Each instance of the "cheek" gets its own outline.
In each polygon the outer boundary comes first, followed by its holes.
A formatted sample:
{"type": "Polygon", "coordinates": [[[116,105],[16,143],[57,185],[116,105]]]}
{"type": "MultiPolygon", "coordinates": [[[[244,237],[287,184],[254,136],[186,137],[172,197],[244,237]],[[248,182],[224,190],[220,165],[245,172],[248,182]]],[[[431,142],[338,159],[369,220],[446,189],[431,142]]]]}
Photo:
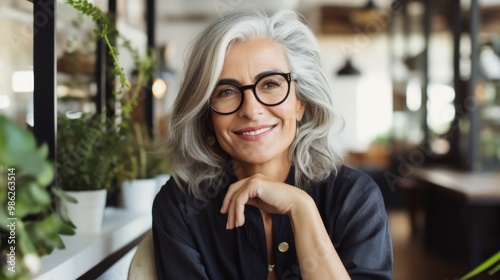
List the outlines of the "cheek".
{"type": "Polygon", "coordinates": [[[286,120],[295,124],[296,120],[297,122],[297,117],[299,114],[300,103],[299,105],[296,100],[292,100],[294,101],[289,103],[286,106],[286,108],[284,108],[282,114],[286,120]]]}
{"type": "Polygon", "coordinates": [[[303,118],[305,111],[305,107],[302,102],[298,101],[297,100],[297,104],[295,110],[296,120],[299,121],[303,118]]]}
{"type": "Polygon", "coordinates": [[[230,118],[224,118],[224,116],[212,116],[212,121],[213,129],[217,138],[220,138],[227,134],[227,131],[229,127],[231,122],[229,119],[230,118]]]}

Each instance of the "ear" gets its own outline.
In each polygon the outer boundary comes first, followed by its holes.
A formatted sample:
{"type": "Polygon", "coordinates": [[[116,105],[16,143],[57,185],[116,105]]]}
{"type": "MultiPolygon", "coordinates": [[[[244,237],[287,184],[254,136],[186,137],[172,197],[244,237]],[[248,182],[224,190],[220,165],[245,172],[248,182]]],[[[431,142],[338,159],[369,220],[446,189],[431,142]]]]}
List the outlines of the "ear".
{"type": "Polygon", "coordinates": [[[215,130],[214,127],[213,122],[211,117],[209,117],[207,121],[207,123],[209,131],[213,131],[212,132],[215,130]]]}
{"type": "Polygon", "coordinates": [[[297,121],[301,121],[305,112],[306,106],[301,100],[297,99],[296,110],[296,119],[297,121]]]}

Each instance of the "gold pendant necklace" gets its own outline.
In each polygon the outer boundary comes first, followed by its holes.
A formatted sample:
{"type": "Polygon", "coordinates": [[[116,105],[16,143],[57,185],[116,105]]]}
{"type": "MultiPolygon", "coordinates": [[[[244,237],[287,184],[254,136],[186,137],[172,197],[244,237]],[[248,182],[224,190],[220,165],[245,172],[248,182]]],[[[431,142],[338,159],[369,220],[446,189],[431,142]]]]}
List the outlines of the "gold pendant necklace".
{"type": "Polygon", "coordinates": [[[268,265],[268,271],[269,273],[273,271],[275,266],[275,264],[271,265],[268,265]]]}

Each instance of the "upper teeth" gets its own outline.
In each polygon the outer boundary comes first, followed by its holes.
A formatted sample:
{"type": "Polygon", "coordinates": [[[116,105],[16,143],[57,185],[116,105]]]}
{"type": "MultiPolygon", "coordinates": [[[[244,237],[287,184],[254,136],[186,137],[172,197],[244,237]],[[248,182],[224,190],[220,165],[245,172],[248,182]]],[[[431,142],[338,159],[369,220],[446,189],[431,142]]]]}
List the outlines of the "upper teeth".
{"type": "Polygon", "coordinates": [[[264,128],[253,131],[245,132],[241,133],[244,135],[252,135],[252,136],[260,134],[270,130],[272,128],[270,127],[266,127],[268,128],[264,128]]]}

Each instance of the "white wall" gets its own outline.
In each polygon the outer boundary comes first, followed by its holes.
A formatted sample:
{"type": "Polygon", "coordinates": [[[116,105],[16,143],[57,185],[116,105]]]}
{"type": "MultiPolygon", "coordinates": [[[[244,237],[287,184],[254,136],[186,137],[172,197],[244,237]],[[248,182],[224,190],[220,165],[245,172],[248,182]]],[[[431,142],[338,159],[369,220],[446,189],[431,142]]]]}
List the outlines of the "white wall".
{"type": "Polygon", "coordinates": [[[330,82],[337,108],[344,117],[345,121],[344,132],[340,135],[339,140],[342,150],[364,151],[374,137],[390,129],[392,114],[392,90],[389,69],[389,54],[388,37],[383,34],[373,34],[369,35],[357,34],[348,36],[319,36],[318,40],[322,49],[321,58],[326,75],[330,78],[330,82]],[[361,76],[337,76],[336,72],[344,65],[346,56],[351,56],[353,65],[361,72],[361,76]]]}
{"type": "Polygon", "coordinates": [[[163,99],[164,112],[170,112],[172,106],[179,89],[179,85],[182,74],[184,62],[187,54],[187,50],[191,42],[198,32],[200,32],[206,25],[206,23],[200,22],[182,22],[178,23],[166,23],[157,25],[156,34],[157,45],[169,44],[172,49],[168,58],[170,67],[176,72],[173,80],[167,87],[167,91],[165,96],[163,99]]]}

